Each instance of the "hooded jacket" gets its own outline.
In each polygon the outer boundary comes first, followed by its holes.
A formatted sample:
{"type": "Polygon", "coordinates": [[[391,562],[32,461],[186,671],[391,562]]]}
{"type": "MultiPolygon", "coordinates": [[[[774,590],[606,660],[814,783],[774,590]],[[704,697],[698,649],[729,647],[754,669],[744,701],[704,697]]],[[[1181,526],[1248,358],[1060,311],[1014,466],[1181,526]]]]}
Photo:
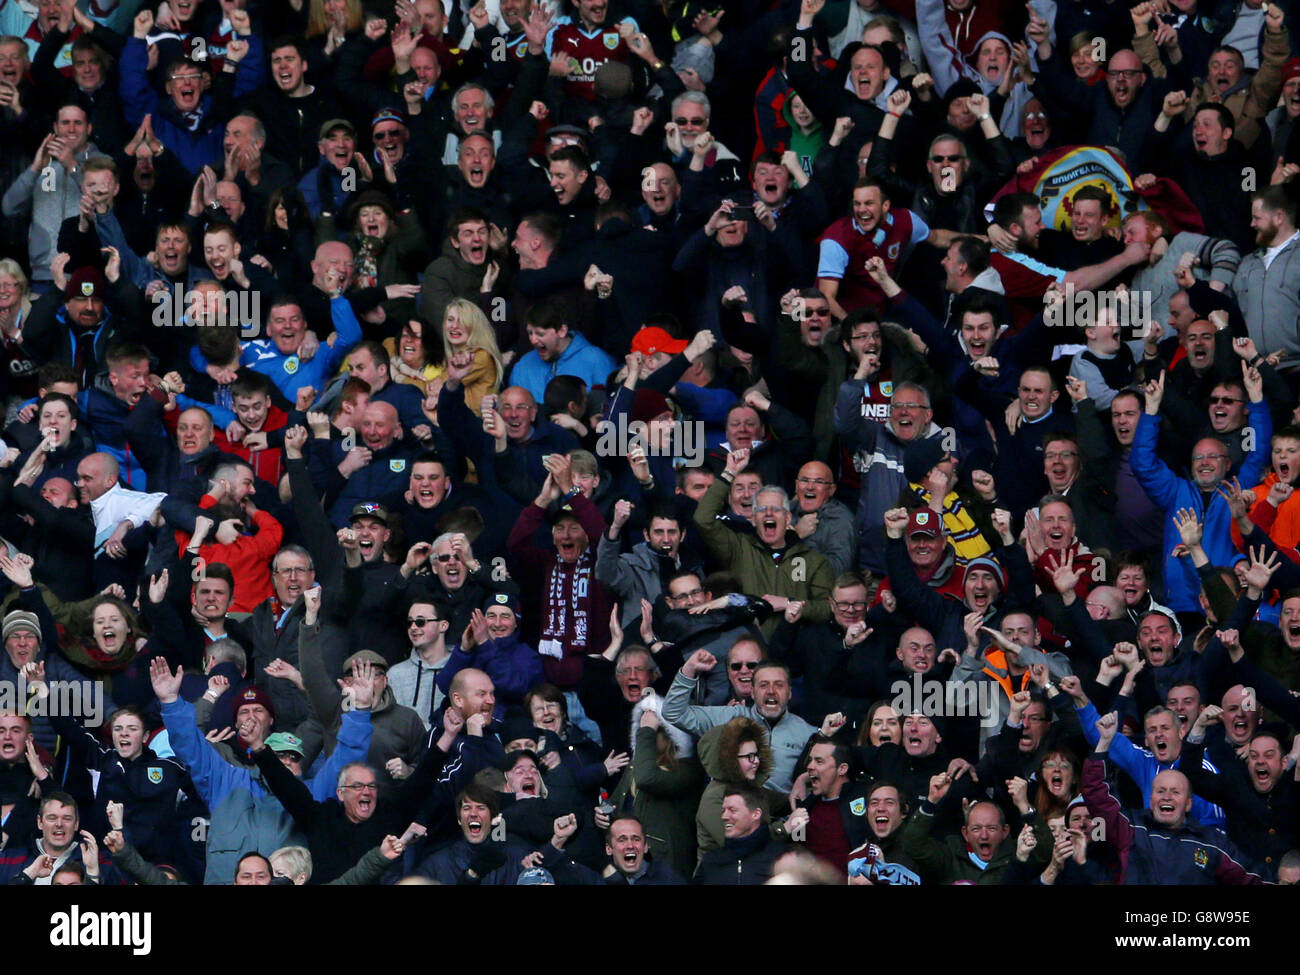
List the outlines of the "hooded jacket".
{"type": "Polygon", "coordinates": [[[662,719],[658,729],[640,727],[640,720],[647,707],[657,713],[662,710],[662,698],[655,694],[645,694],[630,713],[632,760],[609,798],[620,810],[629,810],[642,824],[649,850],[657,860],[670,866],[677,875],[689,876],[696,864],[695,818],[699,795],[705,776],[691,736],[662,719]],[[661,729],[677,747],[673,768],[663,768],[658,761],[658,734],[661,729]]]}
{"type": "Polygon", "coordinates": [[[759,765],[751,784],[760,789],[767,802],[769,815],[776,811],[781,796],[764,787],[772,774],[773,758],[765,728],[752,718],[741,716],[711,730],[699,739],[700,760],[710,779],[701,796],[695,816],[696,840],[700,858],[710,851],[720,849],[726,841],[720,816],[726,789],[746,781],[737,756],[742,740],[753,740],[758,747],[759,765]]]}

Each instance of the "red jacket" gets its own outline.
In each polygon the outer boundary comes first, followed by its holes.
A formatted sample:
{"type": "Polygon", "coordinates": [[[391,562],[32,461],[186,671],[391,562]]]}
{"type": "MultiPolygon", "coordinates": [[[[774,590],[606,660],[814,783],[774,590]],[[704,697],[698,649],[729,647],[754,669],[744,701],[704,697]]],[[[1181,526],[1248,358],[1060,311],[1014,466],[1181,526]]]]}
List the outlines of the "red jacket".
{"type": "MultiPolygon", "coordinates": [[[[242,442],[233,442],[226,436],[225,431],[219,429],[214,431],[214,442],[222,451],[241,458],[251,465],[257,478],[277,486],[284,471],[282,447],[268,447],[264,450],[252,451],[242,442]]],[[[271,405],[264,423],[259,433],[269,433],[283,429],[287,424],[288,414],[275,405],[271,405]]]]}
{"type": "MultiPolygon", "coordinates": [[[[243,535],[230,544],[222,544],[215,541],[204,543],[199,550],[199,558],[210,564],[220,563],[229,566],[235,581],[235,590],[230,612],[251,612],[273,594],[270,566],[270,560],[279,549],[284,533],[281,524],[267,512],[257,510],[252,517],[257,531],[252,535],[243,535]]],[[[176,536],[182,559],[191,537],[190,533],[178,531],[176,536]]],[[[199,503],[200,509],[212,508],[216,503],[215,499],[205,494],[199,503]]]]}

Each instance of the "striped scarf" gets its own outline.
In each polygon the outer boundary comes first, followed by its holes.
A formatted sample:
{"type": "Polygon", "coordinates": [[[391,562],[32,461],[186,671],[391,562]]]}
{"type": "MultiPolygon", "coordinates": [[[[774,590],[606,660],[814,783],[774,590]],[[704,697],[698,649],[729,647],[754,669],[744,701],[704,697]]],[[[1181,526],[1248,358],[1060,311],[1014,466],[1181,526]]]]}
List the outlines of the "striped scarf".
{"type": "MultiPolygon", "coordinates": [[[[974,559],[991,552],[991,548],[984,536],[973,520],[957,492],[951,491],[944,499],[941,517],[946,538],[955,553],[957,565],[963,567],[974,559]]],[[[923,506],[930,507],[930,493],[917,483],[911,483],[910,487],[923,506]]]]}

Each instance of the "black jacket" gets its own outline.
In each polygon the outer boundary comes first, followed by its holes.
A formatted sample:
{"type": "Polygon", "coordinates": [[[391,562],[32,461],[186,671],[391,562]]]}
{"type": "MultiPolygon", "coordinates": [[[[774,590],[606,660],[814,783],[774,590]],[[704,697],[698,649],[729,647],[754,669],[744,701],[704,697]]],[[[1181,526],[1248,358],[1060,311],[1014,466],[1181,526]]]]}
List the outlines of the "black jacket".
{"type": "Polygon", "coordinates": [[[722,848],[704,853],[691,882],[704,885],[761,885],[771,878],[775,861],[789,849],[787,845],[772,838],[765,824],[761,824],[751,835],[738,839],[727,838],[722,848]]]}

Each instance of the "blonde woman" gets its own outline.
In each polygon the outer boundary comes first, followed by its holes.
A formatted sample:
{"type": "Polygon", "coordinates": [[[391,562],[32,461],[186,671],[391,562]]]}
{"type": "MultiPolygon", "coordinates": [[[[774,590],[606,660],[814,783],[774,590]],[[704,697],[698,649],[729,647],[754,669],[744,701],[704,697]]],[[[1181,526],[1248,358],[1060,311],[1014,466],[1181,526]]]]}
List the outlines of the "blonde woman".
{"type": "Polygon", "coordinates": [[[38,360],[27,353],[23,346],[23,329],[31,309],[32,303],[28,279],[19,264],[11,259],[2,259],[0,263],[0,358],[9,376],[8,390],[10,402],[4,404],[6,422],[11,419],[10,412],[16,413],[21,402],[36,395],[38,360]]]}
{"type": "Polygon", "coordinates": [[[468,351],[474,354],[474,366],[463,382],[466,405],[477,415],[481,415],[481,402],[484,396],[498,392],[504,373],[504,369],[493,329],[485,314],[478,306],[466,299],[456,298],[449,303],[444,313],[442,333],[446,362],[450,362],[454,355],[468,351]]]}
{"type": "Polygon", "coordinates": [[[382,343],[390,358],[390,371],[395,381],[414,385],[427,397],[431,385],[436,381],[439,385],[446,373],[445,364],[440,360],[444,351],[435,342],[424,342],[425,323],[417,319],[412,319],[405,322],[398,337],[385,339],[382,343]]]}

